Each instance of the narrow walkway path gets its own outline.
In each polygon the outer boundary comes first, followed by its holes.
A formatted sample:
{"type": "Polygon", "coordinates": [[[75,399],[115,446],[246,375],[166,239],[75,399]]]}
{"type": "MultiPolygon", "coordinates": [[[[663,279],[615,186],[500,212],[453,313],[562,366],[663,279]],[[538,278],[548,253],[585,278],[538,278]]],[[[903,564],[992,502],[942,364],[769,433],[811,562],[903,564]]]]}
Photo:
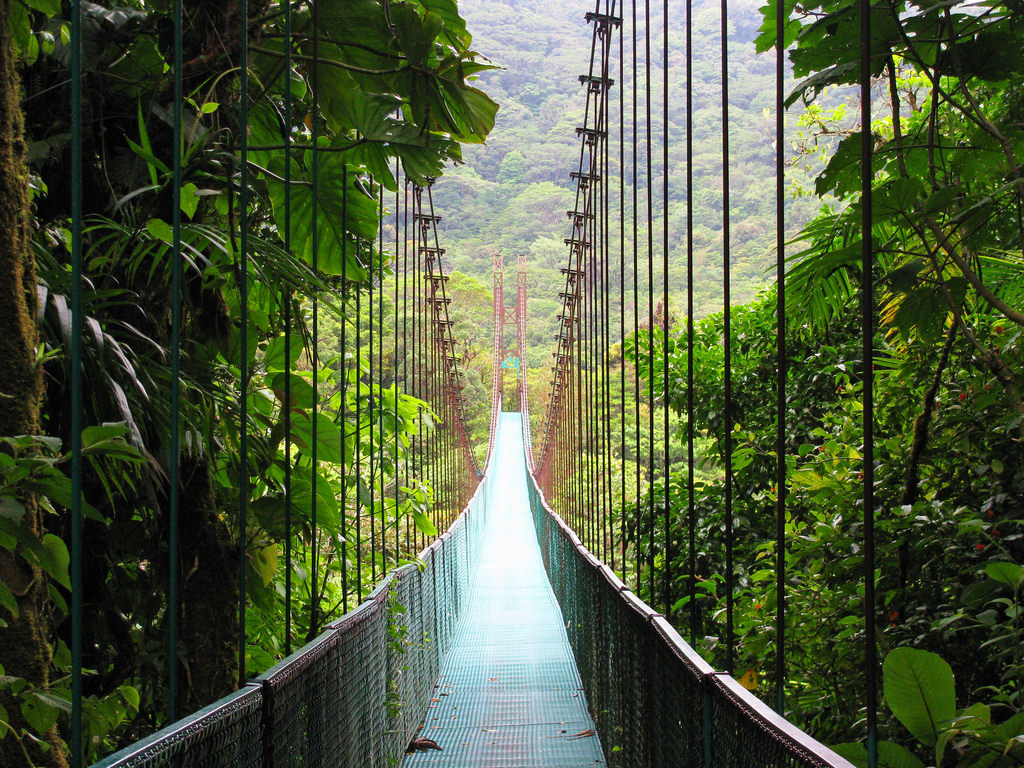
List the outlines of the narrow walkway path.
{"type": "Polygon", "coordinates": [[[406,756],[402,767],[445,766],[452,768],[590,768],[606,765],[564,629],[560,611],[547,578],[535,534],[528,502],[520,413],[502,413],[497,438],[489,522],[483,536],[478,569],[473,580],[469,600],[460,619],[420,735],[436,741],[443,749],[406,756]]]}

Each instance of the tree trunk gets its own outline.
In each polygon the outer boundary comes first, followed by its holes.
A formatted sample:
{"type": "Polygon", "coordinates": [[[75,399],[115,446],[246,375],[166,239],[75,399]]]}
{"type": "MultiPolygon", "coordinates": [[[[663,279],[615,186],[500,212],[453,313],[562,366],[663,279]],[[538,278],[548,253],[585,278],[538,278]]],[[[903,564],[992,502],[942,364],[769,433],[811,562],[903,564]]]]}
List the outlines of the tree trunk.
{"type": "MultiPolygon", "coordinates": [[[[7,21],[13,0],[0,0],[0,89],[0,359],[3,363],[3,377],[0,381],[0,436],[38,433],[43,382],[36,362],[37,334],[35,322],[36,298],[35,266],[30,246],[30,214],[28,181],[17,75],[7,21]]],[[[15,595],[18,606],[18,617],[0,607],[0,662],[6,674],[24,678],[35,688],[48,688],[52,654],[48,641],[46,602],[47,590],[42,572],[28,564],[16,549],[13,553],[0,546],[0,578],[15,595]]],[[[14,733],[0,739],[0,765],[12,767],[35,765],[67,766],[65,749],[54,728],[42,736],[52,747],[46,755],[30,739],[20,738],[21,731],[29,728],[17,705],[5,707],[14,733]]],[[[39,539],[42,535],[42,512],[34,497],[21,498],[26,511],[21,523],[25,533],[39,539]]]]}
{"type": "Polygon", "coordinates": [[[181,688],[180,708],[182,713],[193,712],[238,688],[237,636],[238,632],[238,546],[218,513],[210,478],[210,469],[206,459],[183,459],[181,473],[182,478],[180,542],[181,546],[182,600],[181,637],[187,666],[181,688]]]}

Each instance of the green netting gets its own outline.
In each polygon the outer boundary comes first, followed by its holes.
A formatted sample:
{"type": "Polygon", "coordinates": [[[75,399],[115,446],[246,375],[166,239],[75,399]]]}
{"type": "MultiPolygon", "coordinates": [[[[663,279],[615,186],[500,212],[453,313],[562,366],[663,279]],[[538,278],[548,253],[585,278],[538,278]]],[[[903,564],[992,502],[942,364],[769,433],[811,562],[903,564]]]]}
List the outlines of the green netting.
{"type": "Polygon", "coordinates": [[[642,768],[670,766],[681,768],[795,768],[799,766],[854,768],[846,761],[774,713],[730,677],[713,671],[666,621],[638,598],[605,566],[592,556],[559,516],[548,507],[537,485],[530,481],[529,492],[535,528],[545,565],[561,609],[586,694],[611,768],[642,768]]]}
{"type": "Polygon", "coordinates": [[[423,566],[407,565],[389,574],[360,606],[329,626],[320,636],[234,694],[103,760],[96,768],[327,768],[386,768],[397,764],[427,707],[467,591],[476,556],[475,550],[487,517],[486,479],[452,527],[421,554],[423,566]]]}
{"type": "Polygon", "coordinates": [[[262,764],[263,732],[263,694],[261,686],[247,686],[161,731],[134,744],[97,764],[101,768],[158,768],[163,766],[221,768],[262,764]]]}

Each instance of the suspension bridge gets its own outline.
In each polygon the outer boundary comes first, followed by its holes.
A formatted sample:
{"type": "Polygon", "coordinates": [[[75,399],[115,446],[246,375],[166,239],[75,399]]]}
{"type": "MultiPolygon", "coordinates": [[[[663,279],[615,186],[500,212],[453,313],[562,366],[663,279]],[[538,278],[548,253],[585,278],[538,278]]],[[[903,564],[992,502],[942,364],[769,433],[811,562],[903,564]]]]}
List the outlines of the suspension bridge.
{"type": "MultiPolygon", "coordinates": [[[[63,664],[68,706],[27,683],[14,693],[35,698],[6,725],[29,764],[59,754],[56,718],[66,718],[69,737],[54,765],[243,768],[435,766],[495,768],[759,768],[854,765],[787,720],[787,494],[792,437],[787,421],[784,57],[789,9],[776,2],[774,119],[777,356],[763,383],[777,406],[770,481],[757,491],[776,535],[764,555],[763,580],[772,585],[761,689],[737,656],[735,545],[743,533],[734,511],[736,445],[731,286],[728,1],[721,4],[722,319],[721,466],[721,552],[698,551],[696,492],[694,245],[692,14],[599,0],[582,20],[591,32],[591,55],[578,76],[583,106],[564,242],[566,254],[550,367],[531,365],[528,258],[516,254],[514,290],[505,291],[505,257],[493,256],[493,358],[476,368],[465,358],[435,204],[435,178],[463,141],[482,141],[494,120],[485,96],[464,80],[482,70],[457,13],[444,2],[282,3],[251,21],[248,2],[232,6],[214,50],[186,59],[182,0],[145,50],[175,76],[144,115],[137,89],[118,95],[139,117],[125,133],[143,187],[116,195],[115,215],[91,207],[108,135],[93,126],[89,88],[111,62],[90,60],[107,31],[145,18],[74,1],[67,21],[69,126],[70,214],[43,232],[69,263],[43,256],[32,317],[66,349],[53,419],[68,444],[66,456],[44,440],[32,449],[59,469],[2,498],[40,495],[47,503],[0,507],[26,534],[16,542],[59,587],[4,588],[3,605],[32,642],[44,636],[47,599],[63,614],[43,666],[63,664]],[[98,747],[141,703],[128,678],[150,680],[130,745],[101,756],[98,747]],[[670,137],[669,108],[677,87],[686,95],[683,140],[670,137]],[[676,286],[668,252],[674,240],[686,241],[685,286],[676,286]],[[144,490],[130,495],[118,461],[144,468],[144,490]],[[697,650],[712,631],[722,669],[714,668],[697,650]],[[69,510],[57,537],[42,522],[55,506],[69,510]],[[147,597],[137,613],[115,602],[133,589],[147,597]],[[685,57],[685,83],[670,82],[670,58],[685,57]],[[209,72],[211,61],[230,62],[231,87],[209,72]],[[669,178],[673,154],[685,157],[686,179],[669,178]],[[97,577],[116,555],[126,572],[97,577]],[[238,124],[214,122],[237,103],[238,124]],[[685,185],[685,204],[670,205],[676,184],[685,185]],[[686,403],[670,403],[671,387],[685,389],[686,403]],[[708,558],[720,564],[713,577],[700,573],[708,558]],[[105,273],[115,253],[133,259],[105,273]],[[722,604],[711,627],[709,595],[722,604]],[[128,656],[145,672],[118,670],[128,656]],[[122,696],[114,715],[99,702],[122,696]],[[671,334],[685,327],[686,350],[671,334]]],[[[877,768],[878,682],[874,475],[875,289],[869,276],[859,285],[861,346],[853,367],[858,386],[862,616],[853,617],[862,648],[863,718],[866,765],[877,768]]],[[[872,134],[863,130],[857,154],[864,202],[855,238],[862,275],[872,276],[872,134]]],[[[863,0],[857,57],[843,65],[862,90],[862,124],[871,125],[871,14],[863,0]]]]}
{"type": "Polygon", "coordinates": [[[459,518],[412,563],[389,573],[360,606],[326,627],[320,636],[233,694],[96,764],[103,768],[138,766],[357,766],[420,765],[499,768],[580,768],[609,765],[778,766],[828,766],[850,768],[851,764],[786,721],[740,685],[730,674],[713,670],[664,617],[638,598],[607,565],[597,558],[547,502],[535,479],[528,450],[528,411],[502,411],[500,392],[496,392],[491,449],[486,472],[459,518]],[[398,627],[403,640],[393,642],[398,627]]]}

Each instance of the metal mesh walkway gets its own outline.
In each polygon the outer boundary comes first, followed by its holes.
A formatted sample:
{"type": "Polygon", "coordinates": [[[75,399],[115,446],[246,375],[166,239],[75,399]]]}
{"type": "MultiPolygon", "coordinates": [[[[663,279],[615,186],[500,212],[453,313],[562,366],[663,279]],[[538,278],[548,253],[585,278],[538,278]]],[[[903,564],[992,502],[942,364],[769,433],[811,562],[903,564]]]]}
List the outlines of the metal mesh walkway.
{"type": "Polygon", "coordinates": [[[408,755],[402,765],[407,768],[429,765],[457,768],[589,768],[606,765],[558,608],[544,568],[529,507],[520,413],[501,413],[489,502],[491,514],[480,545],[479,565],[419,735],[436,741],[443,749],[408,755]]]}

